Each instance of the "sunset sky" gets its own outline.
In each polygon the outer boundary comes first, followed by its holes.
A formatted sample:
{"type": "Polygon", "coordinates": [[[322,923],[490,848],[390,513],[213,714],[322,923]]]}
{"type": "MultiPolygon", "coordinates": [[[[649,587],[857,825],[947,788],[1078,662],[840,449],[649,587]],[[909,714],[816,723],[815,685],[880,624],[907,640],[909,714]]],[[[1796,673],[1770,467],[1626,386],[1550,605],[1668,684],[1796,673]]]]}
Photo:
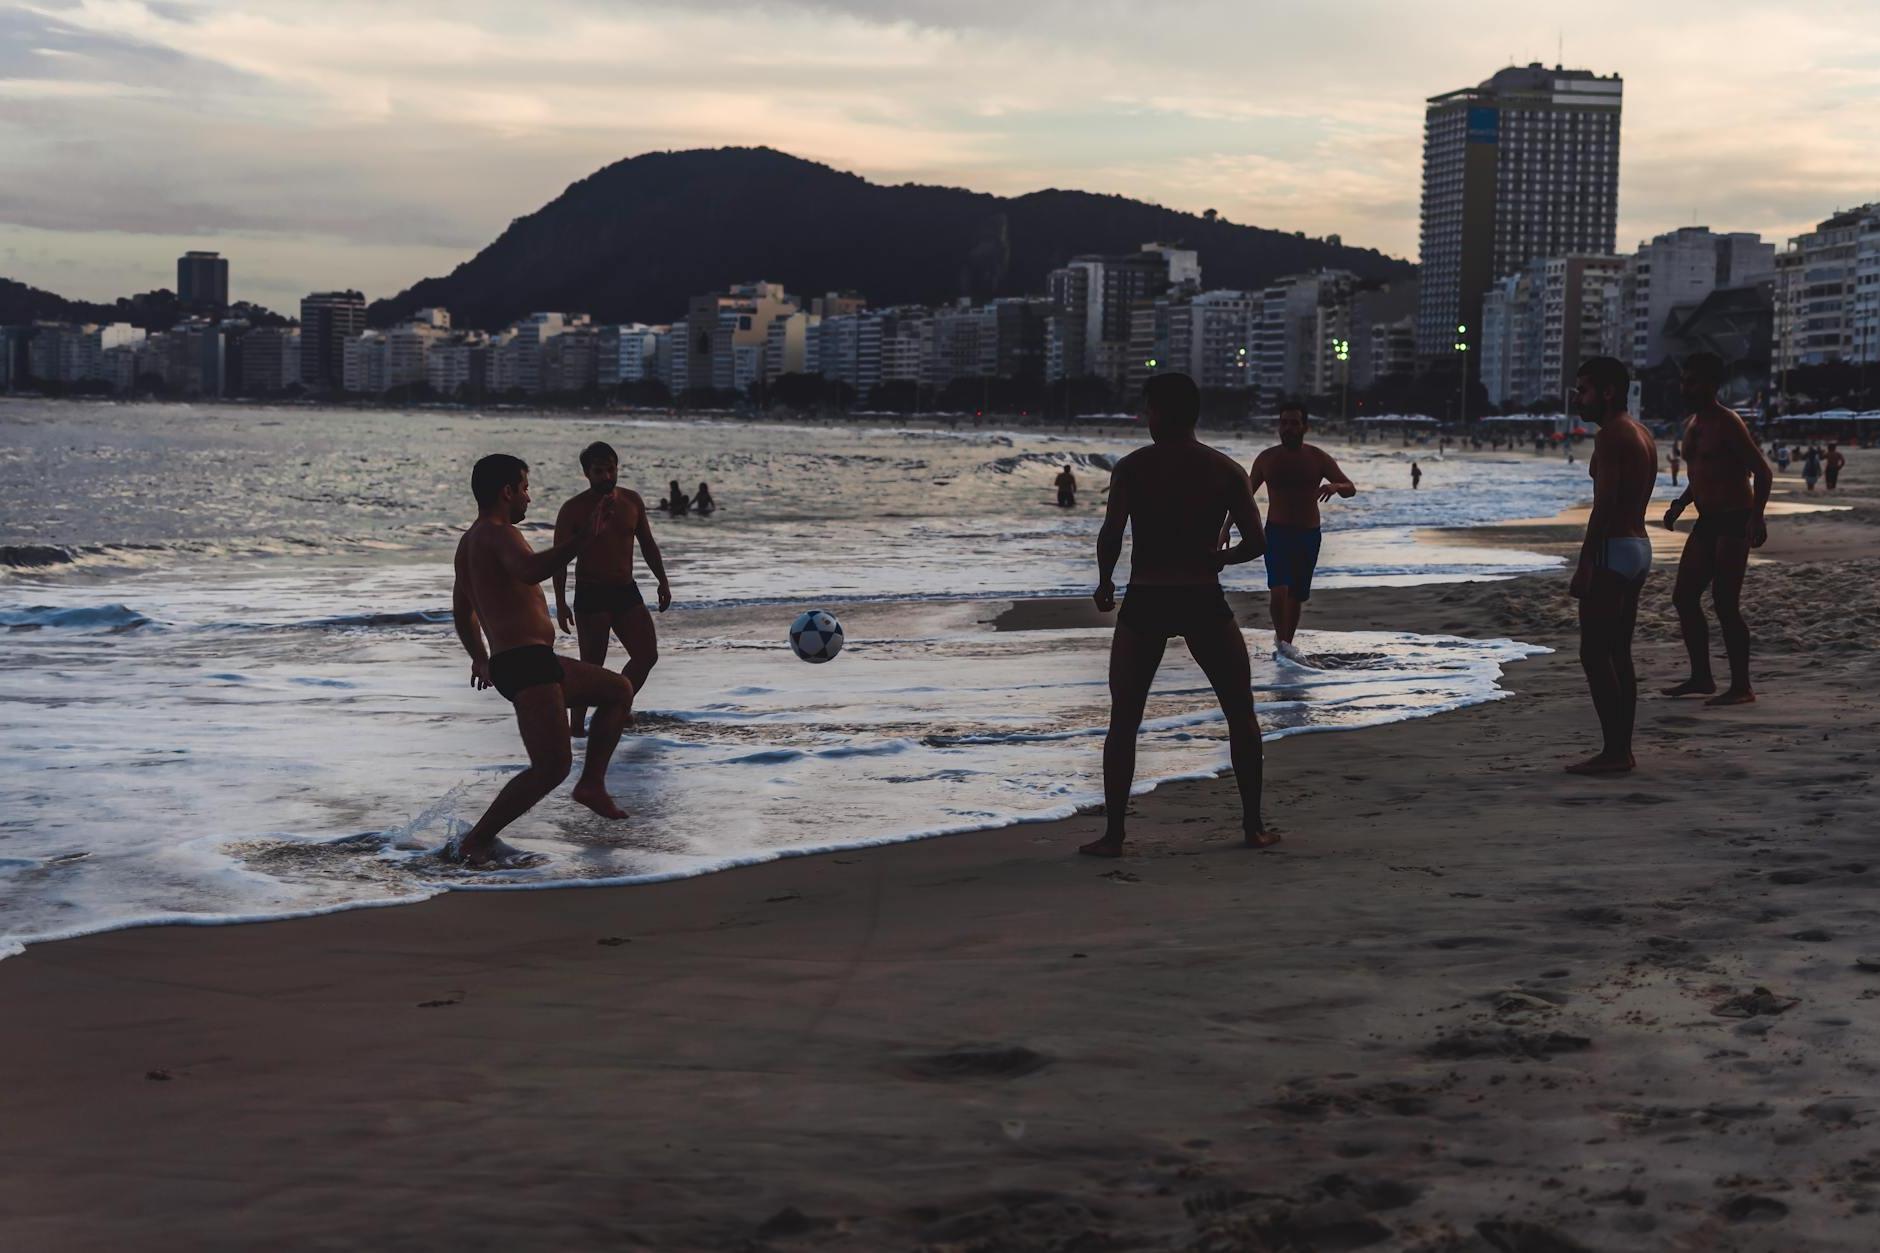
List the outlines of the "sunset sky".
{"type": "Polygon", "coordinates": [[[1629,0],[1589,0],[1555,8],[1455,0],[1228,0],[1148,4],[1090,0],[722,0],[709,4],[564,0],[432,2],[0,1],[0,275],[93,300],[174,283],[173,258],[185,248],[216,248],[231,258],[233,296],[290,311],[308,289],[357,286],[374,298],[450,268],[594,168],[647,150],[762,143],[883,181],[936,182],[1008,194],[1055,186],[1109,192],[1415,256],[1423,98],[1482,80],[1507,62],[1552,61],[1626,77],[1619,247],[1692,221],[1783,240],[1839,207],[1880,199],[1880,5],[1871,0],[1727,0],[1663,9],[1629,0]]]}

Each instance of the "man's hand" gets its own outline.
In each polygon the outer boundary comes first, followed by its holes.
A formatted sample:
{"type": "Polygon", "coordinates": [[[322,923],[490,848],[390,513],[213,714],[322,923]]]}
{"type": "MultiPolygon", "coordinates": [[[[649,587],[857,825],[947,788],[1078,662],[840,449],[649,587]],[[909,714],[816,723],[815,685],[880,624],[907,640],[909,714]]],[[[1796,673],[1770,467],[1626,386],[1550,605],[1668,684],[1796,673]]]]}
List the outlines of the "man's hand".
{"type": "Polygon", "coordinates": [[[1592,570],[1588,563],[1582,558],[1569,585],[1569,594],[1576,599],[1583,599],[1590,587],[1592,570]]]}
{"type": "Polygon", "coordinates": [[[1671,503],[1663,516],[1662,522],[1665,529],[1674,530],[1675,524],[1684,511],[1685,501],[1681,497],[1671,503]]]}
{"type": "Polygon", "coordinates": [[[1110,613],[1115,607],[1115,590],[1113,582],[1106,580],[1099,584],[1094,593],[1093,600],[1099,612],[1110,613]]]}
{"type": "Polygon", "coordinates": [[[560,629],[564,633],[573,633],[573,614],[567,602],[562,599],[558,599],[556,605],[556,616],[560,629]]]}
{"type": "Polygon", "coordinates": [[[660,579],[657,586],[657,596],[658,610],[663,613],[669,608],[672,602],[671,588],[666,580],[660,579]]]}
{"type": "Polygon", "coordinates": [[[1318,494],[1318,498],[1321,503],[1327,502],[1340,492],[1339,486],[1328,483],[1321,486],[1318,494]]]}
{"type": "Polygon", "coordinates": [[[1768,537],[1766,521],[1763,515],[1757,514],[1751,520],[1749,528],[1749,544],[1752,549],[1761,548],[1766,542],[1768,537]]]}
{"type": "Polygon", "coordinates": [[[471,679],[473,688],[477,690],[483,690],[493,686],[489,673],[487,660],[473,659],[471,670],[471,679]]]}
{"type": "Polygon", "coordinates": [[[1218,541],[1217,549],[1224,550],[1232,546],[1232,531],[1231,524],[1222,527],[1218,541]]]}

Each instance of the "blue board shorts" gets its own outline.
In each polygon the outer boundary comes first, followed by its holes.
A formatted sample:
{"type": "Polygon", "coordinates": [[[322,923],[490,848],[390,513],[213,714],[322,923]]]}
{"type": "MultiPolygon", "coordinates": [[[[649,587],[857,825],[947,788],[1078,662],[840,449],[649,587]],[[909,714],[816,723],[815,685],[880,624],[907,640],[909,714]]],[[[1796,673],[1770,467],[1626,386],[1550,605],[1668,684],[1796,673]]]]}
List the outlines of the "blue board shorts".
{"type": "Polygon", "coordinates": [[[1269,524],[1265,529],[1266,547],[1264,557],[1267,570],[1269,588],[1288,587],[1297,601],[1304,602],[1310,599],[1312,583],[1320,553],[1322,538],[1322,528],[1308,528],[1279,524],[1269,524]]]}

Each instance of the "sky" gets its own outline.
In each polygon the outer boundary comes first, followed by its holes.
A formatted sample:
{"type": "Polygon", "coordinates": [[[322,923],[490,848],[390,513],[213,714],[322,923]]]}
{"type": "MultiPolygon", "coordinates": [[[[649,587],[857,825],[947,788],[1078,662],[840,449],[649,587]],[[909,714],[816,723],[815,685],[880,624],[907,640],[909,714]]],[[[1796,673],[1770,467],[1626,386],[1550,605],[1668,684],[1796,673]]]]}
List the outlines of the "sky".
{"type": "Polygon", "coordinates": [[[354,287],[375,298],[450,269],[595,168],[650,150],[764,144],[885,182],[924,181],[1012,195],[1051,186],[1114,193],[1275,229],[1329,235],[1415,259],[1424,98],[1483,80],[1503,65],[1539,60],[1625,76],[1618,247],[1693,222],[1785,240],[1838,208],[1880,199],[1880,2],[1872,0],[1710,0],[1702,6],[1653,6],[1630,0],[1514,5],[1501,0],[1161,0],[714,0],[713,4],[630,0],[424,0],[0,0],[0,274],[75,298],[100,299],[174,284],[174,258],[187,248],[216,248],[231,259],[231,295],[291,312],[307,290],[354,287]]]}

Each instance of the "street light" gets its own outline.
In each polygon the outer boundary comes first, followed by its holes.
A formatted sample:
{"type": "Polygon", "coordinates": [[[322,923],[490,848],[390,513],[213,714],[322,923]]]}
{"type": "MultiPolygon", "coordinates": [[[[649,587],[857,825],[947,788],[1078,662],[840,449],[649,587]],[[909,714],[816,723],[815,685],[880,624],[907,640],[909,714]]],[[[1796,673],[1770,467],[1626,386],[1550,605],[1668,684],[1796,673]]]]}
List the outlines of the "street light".
{"type": "Polygon", "coordinates": [[[1462,358],[1461,381],[1461,393],[1459,406],[1461,423],[1466,425],[1467,416],[1468,382],[1468,371],[1466,354],[1469,350],[1469,345],[1465,337],[1468,331],[1467,324],[1459,323],[1456,328],[1458,338],[1453,347],[1458,353],[1465,354],[1462,358]]]}
{"type": "Polygon", "coordinates": [[[1349,356],[1350,344],[1347,339],[1335,339],[1332,343],[1335,360],[1340,363],[1341,385],[1341,422],[1345,421],[1348,415],[1349,401],[1349,356]]]}

